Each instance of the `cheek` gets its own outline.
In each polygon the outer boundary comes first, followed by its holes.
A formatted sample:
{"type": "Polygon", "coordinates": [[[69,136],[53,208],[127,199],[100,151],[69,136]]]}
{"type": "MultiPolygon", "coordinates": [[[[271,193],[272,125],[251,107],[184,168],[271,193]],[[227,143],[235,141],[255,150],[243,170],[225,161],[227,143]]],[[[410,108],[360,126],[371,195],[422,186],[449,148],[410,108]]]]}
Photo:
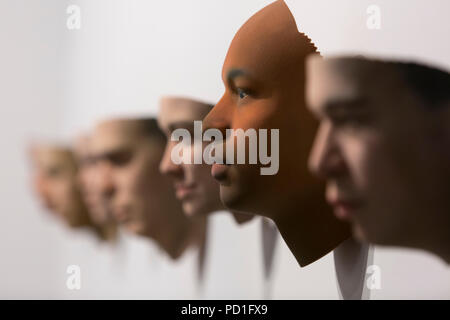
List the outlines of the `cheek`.
{"type": "Polygon", "coordinates": [[[139,165],[141,166],[137,166],[130,171],[130,177],[128,183],[128,191],[134,193],[141,195],[144,195],[149,192],[149,186],[151,186],[152,182],[152,177],[148,174],[148,170],[146,170],[145,165],[139,165]]]}
{"type": "Polygon", "coordinates": [[[183,164],[182,167],[184,174],[185,179],[189,182],[194,182],[198,184],[203,184],[204,182],[204,177],[201,168],[205,166],[201,164],[196,165],[194,164],[183,164]]]}
{"type": "Polygon", "coordinates": [[[342,137],[341,142],[344,155],[344,161],[353,183],[362,191],[370,191],[370,189],[377,189],[384,186],[378,182],[382,181],[386,181],[386,175],[391,171],[388,167],[388,163],[386,157],[386,149],[378,137],[368,134],[363,134],[358,137],[342,137]]]}
{"type": "Polygon", "coordinates": [[[236,111],[232,120],[231,128],[236,129],[240,128],[245,130],[251,128],[256,129],[265,129],[278,128],[277,109],[277,102],[272,99],[261,99],[259,100],[255,100],[243,105],[236,107],[236,111]]]}
{"type": "Polygon", "coordinates": [[[153,194],[158,194],[162,186],[162,182],[163,176],[159,172],[158,168],[159,162],[152,159],[144,159],[137,164],[133,169],[132,189],[143,198],[147,198],[152,197],[153,194]]]}
{"type": "MultiPolygon", "coordinates": [[[[283,119],[277,111],[277,103],[272,99],[259,99],[261,100],[256,100],[244,105],[236,107],[236,111],[230,125],[231,129],[238,130],[236,129],[241,129],[245,131],[252,129],[256,131],[257,139],[257,151],[259,148],[259,129],[267,129],[267,137],[268,144],[267,149],[271,151],[270,142],[271,129],[279,129],[281,137],[284,130],[289,131],[283,123],[283,119]]],[[[248,161],[248,139],[246,139],[246,164],[248,161]]],[[[236,155],[237,137],[234,137],[234,151],[236,155]]]]}
{"type": "Polygon", "coordinates": [[[209,165],[197,165],[194,170],[194,182],[198,183],[204,191],[205,192],[210,194],[214,193],[218,195],[219,189],[219,183],[212,177],[211,172],[211,166],[209,165]]]}
{"type": "Polygon", "coordinates": [[[45,184],[40,187],[38,191],[40,196],[43,197],[53,197],[54,191],[56,189],[54,185],[56,184],[54,182],[50,183],[51,182],[45,182],[45,184]]]}
{"type": "MultiPolygon", "coordinates": [[[[163,156],[161,160],[159,165],[162,167],[166,167],[166,166],[170,165],[171,161],[171,157],[173,148],[177,145],[178,142],[176,141],[167,140],[166,148],[164,150],[163,156]]],[[[169,138],[170,140],[170,137],[169,138]]]]}
{"type": "MultiPolygon", "coordinates": [[[[249,189],[259,193],[263,191],[259,188],[267,189],[268,186],[275,186],[284,172],[288,172],[293,168],[298,167],[297,161],[288,161],[295,158],[295,153],[298,149],[296,147],[293,155],[292,143],[297,135],[298,119],[293,119],[289,106],[273,95],[269,98],[254,100],[246,104],[237,107],[231,125],[231,129],[241,129],[246,130],[251,129],[255,129],[258,137],[256,151],[257,164],[249,164],[249,153],[248,144],[246,141],[245,160],[245,164],[235,165],[230,168],[231,179],[235,182],[235,186],[240,186],[243,192],[249,189]],[[272,176],[262,176],[260,171],[259,142],[259,129],[267,129],[267,153],[273,157],[278,157],[280,165],[280,169],[276,175],[272,176]],[[279,149],[277,154],[271,155],[272,146],[272,142],[270,138],[272,129],[279,129],[279,138],[278,143],[279,149]],[[294,166],[292,162],[296,162],[294,166]]],[[[236,153],[237,137],[234,141],[235,164],[237,155],[236,153]]]]}
{"type": "Polygon", "coordinates": [[[75,196],[75,191],[70,182],[71,181],[61,181],[63,182],[59,183],[57,188],[55,191],[54,196],[54,200],[58,202],[61,206],[66,207],[70,206],[70,205],[73,200],[75,196]]]}
{"type": "Polygon", "coordinates": [[[59,181],[54,183],[51,188],[53,197],[57,197],[62,196],[67,197],[70,192],[70,182],[66,180],[61,180],[59,181]]]}
{"type": "Polygon", "coordinates": [[[392,149],[393,145],[382,136],[373,134],[361,135],[360,139],[351,139],[346,147],[347,163],[350,171],[351,181],[357,189],[368,200],[370,200],[371,205],[376,207],[377,217],[381,219],[384,213],[389,213],[398,211],[398,203],[402,203],[408,196],[405,190],[409,187],[404,184],[401,173],[403,164],[396,159],[395,150],[392,149]]]}
{"type": "Polygon", "coordinates": [[[113,181],[117,194],[118,198],[125,197],[129,197],[138,192],[140,188],[140,183],[141,183],[138,170],[132,166],[127,166],[129,167],[119,169],[112,177],[113,181]]]}

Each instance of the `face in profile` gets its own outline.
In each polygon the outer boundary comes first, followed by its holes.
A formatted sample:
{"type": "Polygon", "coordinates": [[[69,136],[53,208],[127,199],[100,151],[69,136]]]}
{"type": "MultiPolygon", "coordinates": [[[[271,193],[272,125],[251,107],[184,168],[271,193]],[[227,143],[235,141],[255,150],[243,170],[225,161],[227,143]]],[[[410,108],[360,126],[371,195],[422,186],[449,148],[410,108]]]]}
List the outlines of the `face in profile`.
{"type": "Polygon", "coordinates": [[[417,241],[430,238],[427,234],[433,231],[430,217],[441,224],[448,223],[442,217],[448,216],[450,205],[448,194],[450,187],[448,160],[442,140],[443,132],[442,112],[430,110],[422,99],[411,90],[395,63],[385,63],[357,58],[320,59],[312,56],[308,61],[308,73],[307,94],[309,108],[321,121],[310,157],[310,166],[313,172],[327,179],[326,199],[333,206],[336,217],[353,222],[354,233],[360,239],[381,244],[420,246],[417,241]]]}
{"type": "MultiPolygon", "coordinates": [[[[213,164],[212,174],[220,184],[220,196],[225,205],[232,209],[244,212],[256,213],[268,216],[275,220],[280,212],[293,210],[282,207],[298,198],[299,190],[308,190],[312,187],[321,187],[307,170],[307,155],[312,142],[317,123],[305,109],[304,94],[304,57],[317,50],[306,36],[298,32],[295,21],[284,1],[277,1],[255,14],[242,26],[233,39],[223,64],[222,75],[225,91],[220,100],[204,120],[202,129],[217,128],[224,132],[228,129],[256,129],[279,130],[279,171],[273,175],[261,175],[261,164],[249,164],[248,157],[245,164],[213,164]]],[[[236,138],[228,138],[225,143],[224,150],[231,144],[237,145],[236,138]]],[[[272,149],[271,144],[278,141],[271,141],[269,133],[267,151],[272,149]]],[[[247,143],[245,152],[248,156],[249,147],[247,143]]]]}
{"type": "MultiPolygon", "coordinates": [[[[211,105],[185,98],[170,97],[166,97],[161,100],[160,109],[158,117],[158,124],[165,134],[167,139],[164,155],[160,164],[160,169],[163,174],[170,176],[173,180],[177,198],[182,202],[183,210],[188,216],[197,215],[204,215],[221,209],[222,205],[220,200],[219,185],[211,176],[211,166],[202,161],[202,164],[194,164],[194,139],[185,147],[191,149],[192,160],[190,164],[182,163],[176,164],[172,161],[171,156],[172,152],[178,141],[172,141],[171,136],[174,130],[179,129],[185,129],[194,137],[194,121],[201,121],[211,109],[211,105]]],[[[197,142],[204,147],[205,143],[197,142]]]]}
{"type": "Polygon", "coordinates": [[[34,184],[35,190],[43,205],[49,210],[55,214],[72,227],[84,226],[88,222],[86,209],[83,204],[81,197],[77,180],[77,169],[74,157],[70,150],[62,147],[42,145],[33,147],[32,154],[32,159],[34,170],[34,184]]]}
{"type": "Polygon", "coordinates": [[[78,179],[80,184],[82,197],[88,209],[89,214],[93,223],[99,226],[105,225],[111,223],[112,217],[111,213],[108,211],[108,207],[104,202],[101,193],[100,184],[100,178],[97,170],[96,169],[95,160],[92,154],[91,145],[92,141],[90,136],[83,136],[78,139],[75,148],[75,152],[77,159],[79,169],[78,170],[78,179]]]}
{"type": "MultiPolygon", "coordinates": [[[[174,201],[173,190],[168,182],[159,172],[159,164],[164,151],[165,141],[162,133],[154,134],[148,132],[151,120],[141,119],[119,119],[103,122],[97,126],[94,133],[92,143],[93,153],[96,160],[96,168],[100,176],[100,186],[103,198],[109,207],[118,223],[122,224],[129,232],[147,236],[151,236],[161,231],[158,227],[162,216],[172,209],[171,205],[174,201]]],[[[156,127],[156,121],[150,125],[156,127]]]]}

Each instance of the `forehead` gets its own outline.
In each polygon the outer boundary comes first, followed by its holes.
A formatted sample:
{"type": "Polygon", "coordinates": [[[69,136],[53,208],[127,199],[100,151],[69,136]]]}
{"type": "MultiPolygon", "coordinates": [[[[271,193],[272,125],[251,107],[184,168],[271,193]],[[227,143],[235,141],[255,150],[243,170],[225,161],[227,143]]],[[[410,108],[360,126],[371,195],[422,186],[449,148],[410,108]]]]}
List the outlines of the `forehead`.
{"type": "Polygon", "coordinates": [[[315,56],[311,56],[307,59],[306,66],[307,77],[306,88],[308,106],[318,112],[332,102],[343,102],[363,99],[369,102],[384,101],[393,101],[399,97],[400,92],[404,91],[405,85],[401,80],[394,68],[376,62],[364,61],[360,59],[352,59],[348,58],[336,59],[325,59],[315,56]]]}
{"type": "Polygon", "coordinates": [[[197,120],[201,121],[207,115],[211,108],[207,104],[186,100],[183,101],[163,101],[160,106],[160,110],[158,116],[158,123],[161,128],[165,130],[169,130],[171,125],[188,122],[192,122],[197,120]]]}
{"type": "Polygon", "coordinates": [[[78,159],[82,159],[88,157],[90,153],[91,143],[91,136],[87,135],[85,135],[77,138],[74,145],[74,152],[77,158],[78,159]]]}
{"type": "Polygon", "coordinates": [[[134,145],[139,139],[142,134],[140,125],[137,121],[125,119],[126,120],[113,120],[101,123],[96,127],[93,134],[90,142],[90,146],[93,153],[100,153],[112,150],[118,148],[126,147],[134,145]]]}
{"type": "Polygon", "coordinates": [[[73,163],[69,151],[62,149],[51,147],[37,147],[33,153],[33,160],[32,158],[34,164],[38,170],[46,170],[50,168],[57,167],[69,169],[73,168],[73,163]]]}
{"type": "MultiPolygon", "coordinates": [[[[225,80],[229,69],[244,69],[252,73],[256,76],[260,75],[273,77],[280,73],[280,67],[287,65],[295,60],[297,61],[301,54],[298,44],[301,39],[294,19],[289,9],[283,1],[276,1],[259,11],[248,20],[238,31],[232,41],[225,60],[222,72],[222,75],[225,80]]],[[[304,49],[310,49],[307,44],[304,49]]]]}

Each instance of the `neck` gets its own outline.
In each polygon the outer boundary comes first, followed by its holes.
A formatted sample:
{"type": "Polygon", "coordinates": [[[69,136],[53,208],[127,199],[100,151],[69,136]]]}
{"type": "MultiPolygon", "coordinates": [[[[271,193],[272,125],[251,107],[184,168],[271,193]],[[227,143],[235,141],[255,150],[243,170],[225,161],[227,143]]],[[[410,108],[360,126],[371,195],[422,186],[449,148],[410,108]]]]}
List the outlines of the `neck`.
{"type": "Polygon", "coordinates": [[[111,242],[115,242],[117,239],[117,227],[115,223],[108,223],[101,226],[97,227],[96,228],[97,234],[100,239],[104,241],[111,242]]]}
{"type": "Polygon", "coordinates": [[[277,226],[280,233],[301,267],[309,265],[327,254],[335,248],[342,242],[350,237],[350,226],[336,219],[333,214],[331,208],[327,205],[323,199],[323,188],[316,188],[308,194],[300,194],[296,197],[290,197],[291,201],[276,214],[273,219],[277,226]]]}
{"type": "Polygon", "coordinates": [[[234,212],[231,212],[232,215],[236,223],[240,225],[244,224],[249,221],[253,219],[254,217],[254,215],[250,214],[234,212]]]}
{"type": "Polygon", "coordinates": [[[206,235],[206,217],[202,216],[200,217],[188,218],[181,214],[177,219],[170,219],[164,228],[162,228],[157,241],[159,244],[169,255],[173,260],[180,258],[187,249],[192,246],[195,247],[200,247],[204,244],[206,235]]]}
{"type": "Polygon", "coordinates": [[[85,207],[80,205],[80,206],[76,208],[75,214],[73,214],[73,218],[69,218],[71,219],[66,222],[68,223],[70,227],[75,228],[86,227],[90,227],[92,226],[92,222],[85,207]]]}

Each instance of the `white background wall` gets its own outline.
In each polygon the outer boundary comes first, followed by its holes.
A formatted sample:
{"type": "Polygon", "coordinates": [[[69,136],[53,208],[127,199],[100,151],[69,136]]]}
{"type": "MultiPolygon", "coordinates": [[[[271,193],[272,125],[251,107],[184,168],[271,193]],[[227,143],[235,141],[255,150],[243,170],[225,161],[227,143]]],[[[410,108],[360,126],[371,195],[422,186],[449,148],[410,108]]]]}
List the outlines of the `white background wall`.
{"type": "MultiPolygon", "coordinates": [[[[239,27],[255,12],[272,1],[254,0],[194,0],[188,1],[88,0],[0,0],[0,107],[2,162],[0,185],[0,298],[134,298],[191,297],[196,291],[194,283],[179,265],[172,273],[163,271],[173,267],[152,245],[137,239],[127,239],[119,251],[103,246],[86,234],[67,231],[40,209],[29,188],[29,174],[26,152],[27,143],[34,137],[70,138],[99,119],[116,114],[156,113],[158,97],[163,94],[183,94],[213,101],[220,98],[223,88],[220,77],[222,64],[231,39],[239,27]],[[75,292],[66,289],[66,266],[77,263],[84,269],[82,290],[75,292]],[[81,9],[81,30],[66,29],[66,7],[76,3],[81,9]],[[175,288],[184,287],[178,296],[175,288]]],[[[311,1],[293,0],[298,27],[310,36],[324,55],[351,52],[416,57],[450,68],[450,25],[446,15],[450,10],[450,2],[443,0],[421,1],[354,0],[350,1],[311,1]],[[378,4],[381,10],[382,30],[368,30],[366,26],[368,4],[378,4]]],[[[257,222],[236,232],[227,216],[217,216],[212,223],[212,233],[217,234],[212,275],[204,297],[223,298],[245,297],[262,298],[259,231],[257,222]],[[232,249],[240,244],[245,244],[239,255],[232,249]],[[234,274],[221,277],[222,268],[234,274]]],[[[382,270],[382,288],[372,292],[372,298],[450,298],[450,268],[434,257],[417,251],[377,248],[374,261],[382,270]]],[[[273,298],[337,298],[331,254],[304,270],[298,267],[284,244],[280,241],[277,252],[272,294],[273,298]]]]}

